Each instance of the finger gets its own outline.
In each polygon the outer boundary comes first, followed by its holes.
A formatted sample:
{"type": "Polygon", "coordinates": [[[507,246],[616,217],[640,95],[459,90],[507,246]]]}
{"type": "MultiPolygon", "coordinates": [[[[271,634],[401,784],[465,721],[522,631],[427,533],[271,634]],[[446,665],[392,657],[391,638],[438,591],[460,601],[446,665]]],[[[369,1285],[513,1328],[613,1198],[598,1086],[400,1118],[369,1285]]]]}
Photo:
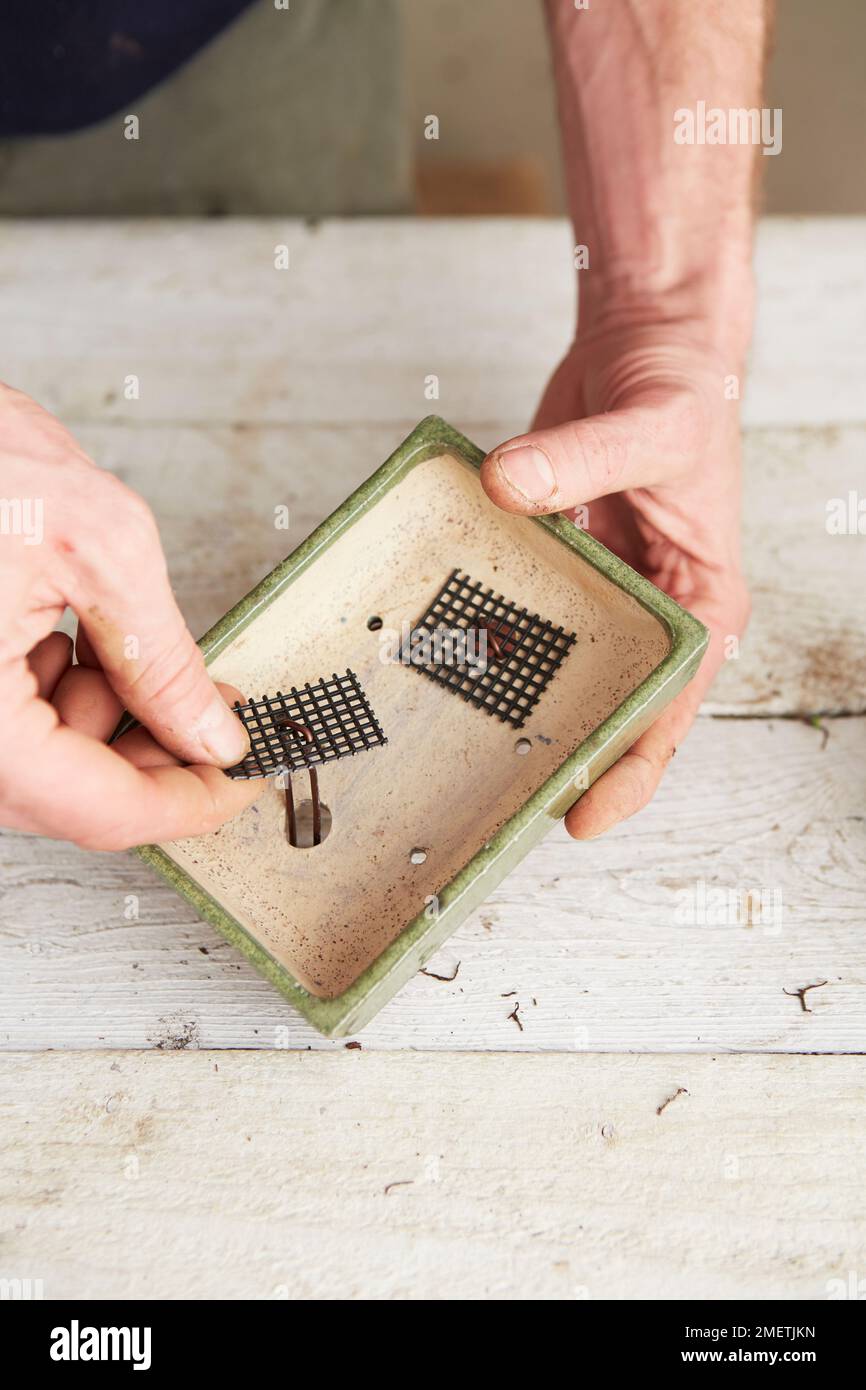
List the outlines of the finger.
{"type": "MultiPolygon", "coordinates": [[[[139,768],[177,765],[177,758],[159,745],[147,730],[139,726],[129,731],[114,742],[112,746],[117,753],[139,768]]],[[[242,704],[246,703],[245,697],[236,688],[224,683],[217,683],[217,688],[228,705],[232,705],[236,700],[242,704]]]]}
{"type": "Polygon", "coordinates": [[[695,719],[702,696],[686,688],[660,717],[610,769],[578,800],[565,817],[565,828],[573,838],[582,840],[595,838],[645,807],[654,795],[667,767],[695,719]]]}
{"type": "Polygon", "coordinates": [[[228,708],[208,676],[202,654],[189,633],[172,594],[156,526],[146,504],[111,476],[95,470],[82,476],[68,516],[64,517],[66,548],[58,547],[64,588],[87,636],[80,650],[94,654],[121,702],[153,733],[159,743],[186,761],[227,766],[241,760],[248,750],[248,737],[241,723],[228,708]]]}
{"type": "Polygon", "coordinates": [[[100,741],[107,740],[117,725],[123,710],[115,692],[102,672],[85,666],[78,665],[70,668],[62,677],[55,690],[52,703],[60,719],[64,724],[100,741]]]}
{"type": "Polygon", "coordinates": [[[28,664],[37,681],[39,697],[45,700],[51,699],[58,682],[70,665],[72,657],[72,640],[66,633],[54,632],[35,645],[28,655],[28,664]]]}
{"type": "Polygon", "coordinates": [[[140,725],[123,735],[111,744],[112,750],[138,768],[180,765],[177,758],[159,745],[150,733],[140,725]]]}
{"type": "Polygon", "coordinates": [[[531,514],[557,512],[624,489],[659,485],[674,480],[686,466],[696,432],[696,399],[686,388],[669,388],[661,400],[638,404],[520,436],[498,447],[482,462],[481,483],[491,500],[508,512],[531,514]]]}
{"type": "Polygon", "coordinates": [[[33,701],[16,745],[8,757],[4,813],[5,823],[53,837],[67,839],[89,849],[114,850],[209,833],[250,805],[263,790],[263,781],[235,781],[211,765],[138,768],[100,741],[59,723],[50,705],[33,701]]]}
{"type": "Polygon", "coordinates": [[[743,631],[748,617],[748,597],[741,581],[732,579],[724,600],[714,594],[701,594],[691,604],[692,612],[710,627],[710,644],[696,675],[657,720],[613,766],[578,800],[565,816],[566,830],[576,839],[594,838],[645,807],[654,795],[668,765],[694,722],[701,704],[724,660],[726,635],[743,631]]]}
{"type": "Polygon", "coordinates": [[[77,628],[75,642],[75,652],[77,663],[82,666],[93,668],[100,668],[99,660],[83,626],[79,621],[77,628]]]}

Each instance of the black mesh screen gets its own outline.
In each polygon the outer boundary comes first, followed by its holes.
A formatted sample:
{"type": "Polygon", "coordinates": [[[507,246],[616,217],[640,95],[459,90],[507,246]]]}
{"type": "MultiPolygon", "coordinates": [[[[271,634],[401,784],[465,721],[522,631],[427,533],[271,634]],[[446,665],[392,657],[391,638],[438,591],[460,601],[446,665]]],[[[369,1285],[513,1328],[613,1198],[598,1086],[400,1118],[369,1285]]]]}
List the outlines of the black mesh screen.
{"type": "Polygon", "coordinates": [[[401,650],[400,659],[409,662],[416,670],[497,718],[520,729],[576,640],[576,635],[553,625],[513,603],[456,569],[425,613],[414,626],[408,644],[401,650]],[[469,634],[473,642],[447,642],[435,647],[435,634],[469,634]],[[486,634],[486,660],[473,659],[483,648],[481,634],[486,634]]]}
{"type": "Polygon", "coordinates": [[[234,707],[250,734],[251,750],[241,763],[226,770],[229,777],[246,779],[273,776],[284,771],[292,772],[330,762],[388,742],[354,672],[348,670],[344,675],[296,688],[234,707]]]}

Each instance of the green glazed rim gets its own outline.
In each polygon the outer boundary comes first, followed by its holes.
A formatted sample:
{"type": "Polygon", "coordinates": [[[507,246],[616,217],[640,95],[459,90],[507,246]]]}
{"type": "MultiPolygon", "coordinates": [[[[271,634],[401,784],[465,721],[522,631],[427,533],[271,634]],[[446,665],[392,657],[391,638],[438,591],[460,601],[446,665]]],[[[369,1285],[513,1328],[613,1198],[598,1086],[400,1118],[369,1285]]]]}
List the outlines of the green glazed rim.
{"type": "MultiPolygon", "coordinates": [[[[660,620],[671,640],[668,654],[634,691],[574,751],[439,893],[435,917],[420,912],[341,995],[326,1000],[310,994],[232,915],[157,845],[144,845],[135,852],[156,869],[269,980],[326,1037],[344,1036],[364,1024],[438,948],[467,915],[582,793],[581,774],[594,766],[605,767],[604,754],[653,708],[678,691],[695,672],[710,638],[704,625],[584,531],[562,516],[527,517],[528,524],[542,526],[660,620]]],[[[439,453],[450,452],[479,470],[485,453],[438,416],[425,417],[391,456],[337,509],[199,640],[206,662],[212,661],[261,611],[323,555],[336,540],[418,464],[439,453]]]]}

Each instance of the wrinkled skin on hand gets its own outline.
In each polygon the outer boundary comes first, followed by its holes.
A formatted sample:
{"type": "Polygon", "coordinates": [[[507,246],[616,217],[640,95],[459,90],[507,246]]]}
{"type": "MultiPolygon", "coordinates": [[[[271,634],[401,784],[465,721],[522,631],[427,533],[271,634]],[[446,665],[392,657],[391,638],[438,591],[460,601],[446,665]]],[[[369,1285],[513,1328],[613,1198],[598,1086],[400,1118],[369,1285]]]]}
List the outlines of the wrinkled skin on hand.
{"type": "Polygon", "coordinates": [[[535,515],[587,506],[589,532],[698,617],[711,631],[711,645],[697,676],[636,744],[578,801],[565,818],[568,831],[577,838],[592,838],[647,805],[725,657],[725,639],[742,634],[748,621],[749,601],[740,562],[740,442],[738,402],[732,398],[728,365],[701,338],[700,327],[664,323],[590,331],[575,344],[555,372],[545,392],[531,432],[508,441],[490,454],[482,466],[482,483],[491,498],[505,510],[535,515]]]}
{"type": "Polygon", "coordinates": [[[7,504],[0,540],[0,825],[70,840],[84,847],[109,850],[212,831],[255,799],[262,786],[228,779],[220,769],[242,759],[248,747],[247,733],[227,705],[240,693],[214,685],[172,595],[156,525],[146,504],[114,477],[96,467],[61,424],[25,395],[0,385],[0,496],[7,504]],[[72,640],[54,629],[68,604],[80,618],[73,663],[72,640]],[[144,725],[106,746],[124,708],[129,709],[144,725]]]}

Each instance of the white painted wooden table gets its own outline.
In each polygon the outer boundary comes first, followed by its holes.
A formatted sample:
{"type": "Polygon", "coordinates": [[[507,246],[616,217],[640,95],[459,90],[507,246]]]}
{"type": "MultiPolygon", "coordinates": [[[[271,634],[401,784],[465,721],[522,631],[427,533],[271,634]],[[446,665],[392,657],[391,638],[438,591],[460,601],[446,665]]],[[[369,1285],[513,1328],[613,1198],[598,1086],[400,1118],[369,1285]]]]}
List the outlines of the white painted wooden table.
{"type": "MultiPolygon", "coordinates": [[[[863,620],[866,536],[827,534],[826,502],[864,489],[866,312],[862,221],[783,220],[764,223],[758,245],[760,313],[747,401],[745,538],[755,609],[751,629],[647,811],[599,841],[577,846],[556,830],[449,943],[432,969],[459,971],[453,985],[418,976],[364,1033],[360,1054],[323,1040],[135,857],[97,855],[7,832],[2,837],[0,1048],[4,1048],[1,1275],[43,1277],[49,1295],[397,1296],[620,1297],[690,1294],[819,1297],[862,1258],[863,1065],[854,1058],[726,1054],[866,1053],[866,637],[863,620]],[[699,906],[723,888],[731,900],[727,925],[702,924],[699,906]],[[655,1108],[681,1085],[689,1089],[658,1116],[655,1108]],[[802,1007],[793,991],[824,980],[802,1007]],[[523,1033],[507,1016],[519,998],[523,1033]]],[[[145,494],[158,515],[179,600],[194,630],[203,631],[366,476],[430,407],[423,385],[431,372],[441,379],[437,410],[485,448],[523,427],[569,333],[574,295],[566,224],[534,221],[296,223],[219,221],[0,225],[4,377],[59,413],[97,459],[145,494]],[[274,530],[274,506],[290,505],[292,532],[274,530]],[[290,246],[290,270],[274,270],[275,244],[290,246]],[[140,400],[124,399],[129,374],[140,377],[140,400]]]]}

